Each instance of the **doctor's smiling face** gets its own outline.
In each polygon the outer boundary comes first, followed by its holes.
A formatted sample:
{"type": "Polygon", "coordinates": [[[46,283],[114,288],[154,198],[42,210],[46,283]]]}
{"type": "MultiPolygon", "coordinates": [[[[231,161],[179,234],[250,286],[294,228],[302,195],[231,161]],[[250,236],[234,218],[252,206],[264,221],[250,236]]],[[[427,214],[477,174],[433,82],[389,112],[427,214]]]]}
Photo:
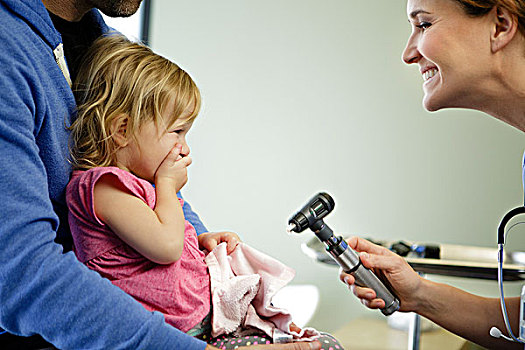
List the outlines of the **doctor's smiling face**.
{"type": "Polygon", "coordinates": [[[408,0],[407,7],[408,19],[412,27],[412,31],[403,54],[403,60],[408,64],[417,64],[423,77],[423,86],[424,94],[423,106],[430,111],[435,111],[443,108],[452,107],[474,108],[482,103],[483,95],[479,89],[486,89],[491,72],[489,62],[491,51],[489,41],[491,28],[488,16],[475,17],[467,15],[458,2],[454,0],[408,0]]]}

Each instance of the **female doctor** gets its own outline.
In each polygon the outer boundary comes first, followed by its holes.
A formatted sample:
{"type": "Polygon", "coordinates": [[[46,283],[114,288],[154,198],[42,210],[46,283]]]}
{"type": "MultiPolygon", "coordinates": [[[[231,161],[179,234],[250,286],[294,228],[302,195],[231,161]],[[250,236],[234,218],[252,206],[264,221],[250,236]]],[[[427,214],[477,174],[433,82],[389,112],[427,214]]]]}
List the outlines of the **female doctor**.
{"type": "MultiPolygon", "coordinates": [[[[408,64],[417,65],[423,77],[424,107],[430,111],[456,107],[482,111],[520,130],[525,132],[525,0],[407,0],[407,14],[412,30],[402,58],[408,64]]],[[[492,337],[488,334],[492,326],[505,330],[499,299],[480,297],[447,285],[433,282],[420,277],[403,259],[385,248],[373,244],[361,238],[353,237],[348,242],[351,247],[360,252],[363,265],[384,274],[401,303],[401,311],[418,313],[450,331],[485,347],[502,349],[523,348],[523,345],[492,337]]],[[[366,306],[372,309],[385,307],[384,301],[378,298],[372,289],[355,286],[353,276],[342,273],[340,277],[366,306]]],[[[507,298],[506,303],[513,334],[518,333],[519,298],[507,298]]]]}

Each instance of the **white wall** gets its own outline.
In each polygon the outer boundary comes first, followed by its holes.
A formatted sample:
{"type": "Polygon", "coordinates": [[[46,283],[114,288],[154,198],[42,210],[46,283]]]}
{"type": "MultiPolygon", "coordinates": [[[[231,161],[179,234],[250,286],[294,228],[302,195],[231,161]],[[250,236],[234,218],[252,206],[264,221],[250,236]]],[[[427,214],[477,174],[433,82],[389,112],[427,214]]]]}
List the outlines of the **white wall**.
{"type": "MultiPolygon", "coordinates": [[[[314,237],[309,232],[298,238],[287,236],[285,230],[288,217],[319,190],[331,193],[336,201],[336,209],[326,221],[341,234],[359,234],[381,239],[401,239],[495,247],[497,222],[506,210],[522,202],[521,169],[524,136],[520,132],[478,112],[451,110],[430,114],[421,107],[422,79],[417,68],[404,65],[400,58],[409,30],[403,1],[304,0],[267,1],[257,0],[156,0],[152,5],[151,47],[177,62],[192,75],[201,89],[205,105],[189,137],[194,162],[190,170],[190,180],[183,192],[211,230],[234,230],[247,242],[297,269],[296,283],[315,283],[321,290],[321,304],[311,325],[331,332],[360,314],[379,317],[379,313],[365,310],[338,280],[337,269],[316,263],[301,253],[300,244],[314,237]]],[[[444,278],[448,282],[484,294],[496,294],[495,283],[444,278]]],[[[513,238],[514,246],[525,250],[524,240],[513,238]]]]}

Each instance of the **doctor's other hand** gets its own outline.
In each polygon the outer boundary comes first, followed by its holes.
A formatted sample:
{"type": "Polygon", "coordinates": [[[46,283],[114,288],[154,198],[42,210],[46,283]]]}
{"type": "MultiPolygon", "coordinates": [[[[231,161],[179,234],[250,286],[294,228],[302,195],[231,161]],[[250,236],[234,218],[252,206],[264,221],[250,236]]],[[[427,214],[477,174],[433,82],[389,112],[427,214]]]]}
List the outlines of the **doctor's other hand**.
{"type": "MultiPolygon", "coordinates": [[[[347,242],[351,248],[360,253],[360,258],[363,265],[371,270],[384,281],[390,284],[392,292],[400,299],[400,311],[417,311],[419,304],[423,297],[422,286],[425,280],[417,274],[403,258],[384,247],[379,246],[359,237],[351,237],[347,242]]],[[[380,309],[385,307],[385,303],[382,299],[376,298],[376,293],[372,289],[355,285],[355,281],[354,276],[341,272],[340,279],[349,286],[355,296],[360,299],[363,304],[369,308],[374,309],[380,309]]]]}
{"type": "Polygon", "coordinates": [[[218,245],[223,242],[227,242],[227,254],[231,254],[235,249],[240,241],[241,241],[239,237],[236,233],[230,232],[224,231],[226,232],[209,232],[203,233],[198,236],[199,247],[206,250],[210,252],[218,245]]]}

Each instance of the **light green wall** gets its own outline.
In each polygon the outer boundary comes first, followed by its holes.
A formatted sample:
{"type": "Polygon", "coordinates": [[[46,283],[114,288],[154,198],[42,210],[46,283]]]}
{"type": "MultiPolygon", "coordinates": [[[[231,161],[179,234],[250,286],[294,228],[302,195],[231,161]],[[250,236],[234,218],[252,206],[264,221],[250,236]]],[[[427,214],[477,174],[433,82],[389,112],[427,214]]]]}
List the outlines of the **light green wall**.
{"type": "MultiPolygon", "coordinates": [[[[523,134],[476,111],[450,110],[430,114],[421,107],[422,79],[417,68],[405,66],[400,59],[409,30],[403,1],[300,0],[269,1],[253,0],[155,0],[153,4],[151,44],[153,48],[177,62],[194,77],[202,92],[204,105],[189,138],[193,160],[184,194],[211,230],[232,230],[239,233],[246,242],[294,267],[297,272],[296,283],[314,283],[321,289],[321,304],[311,325],[331,331],[360,315],[380,315],[363,308],[338,280],[337,269],[315,263],[301,252],[300,244],[312,238],[312,234],[296,237],[287,236],[284,231],[288,217],[317,191],[326,190],[336,199],[336,209],[326,221],[341,234],[359,234],[376,238],[496,246],[496,224],[506,210],[522,202],[521,167],[524,139],[523,134]]],[[[449,282],[483,294],[496,294],[495,283],[445,279],[449,282]]],[[[515,246],[525,250],[524,239],[515,239],[515,246]]]]}

